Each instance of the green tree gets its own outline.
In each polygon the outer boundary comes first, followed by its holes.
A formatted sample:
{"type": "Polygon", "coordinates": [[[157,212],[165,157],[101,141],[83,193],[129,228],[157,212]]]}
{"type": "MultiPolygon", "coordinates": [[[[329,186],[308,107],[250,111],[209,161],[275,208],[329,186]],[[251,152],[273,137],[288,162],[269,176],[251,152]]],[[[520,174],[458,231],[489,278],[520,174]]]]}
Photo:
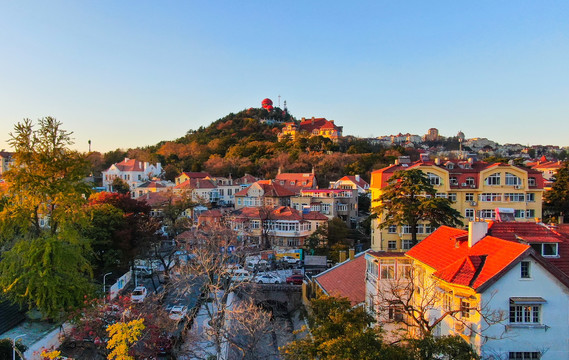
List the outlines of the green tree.
{"type": "Polygon", "coordinates": [[[562,167],[557,172],[555,176],[555,181],[551,189],[544,194],[544,211],[547,216],[552,217],[563,217],[569,213],[569,162],[564,162],[562,167]]]}
{"type": "Polygon", "coordinates": [[[379,328],[370,326],[375,322],[373,318],[364,307],[352,307],[348,299],[323,296],[312,301],[311,311],[308,317],[310,333],[303,338],[294,341],[281,348],[284,359],[298,360],[319,359],[323,360],[330,359],[385,359],[402,358],[403,352],[400,348],[387,346],[383,342],[379,328]]]}
{"type": "Polygon", "coordinates": [[[79,229],[86,224],[87,219],[81,209],[86,202],[86,197],[90,191],[90,185],[82,181],[89,170],[89,165],[82,155],[68,148],[72,143],[71,134],[61,128],[61,123],[50,117],[38,120],[39,128],[35,129],[31,121],[27,119],[15,126],[15,132],[11,133],[9,143],[15,150],[14,158],[15,164],[4,176],[8,185],[0,215],[0,220],[3,248],[0,265],[0,287],[8,298],[14,302],[37,307],[46,317],[57,317],[62,310],[79,305],[89,286],[90,266],[85,256],[89,251],[88,241],[80,235],[79,229]]]}
{"type": "Polygon", "coordinates": [[[130,192],[130,188],[128,184],[125,181],[118,177],[115,177],[112,182],[112,188],[114,192],[121,194],[129,194],[130,192]]]}
{"type": "Polygon", "coordinates": [[[417,244],[417,225],[421,222],[426,222],[435,228],[441,225],[456,226],[462,226],[461,214],[452,207],[451,200],[435,197],[436,191],[429,179],[420,169],[396,171],[390,179],[379,199],[379,205],[372,209],[374,214],[379,220],[379,225],[381,229],[394,225],[399,226],[406,225],[410,226],[413,244],[417,244]]]}
{"type": "Polygon", "coordinates": [[[409,359],[418,360],[430,360],[444,358],[456,360],[476,360],[480,359],[472,347],[461,337],[457,335],[455,336],[445,336],[439,337],[427,336],[423,338],[408,340],[409,359]]]}

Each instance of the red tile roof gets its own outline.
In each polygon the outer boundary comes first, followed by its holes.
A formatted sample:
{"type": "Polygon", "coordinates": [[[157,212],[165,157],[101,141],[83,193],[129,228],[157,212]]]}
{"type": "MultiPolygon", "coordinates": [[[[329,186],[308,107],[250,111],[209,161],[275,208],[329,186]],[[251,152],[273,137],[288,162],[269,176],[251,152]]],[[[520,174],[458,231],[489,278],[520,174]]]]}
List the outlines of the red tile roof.
{"type": "Polygon", "coordinates": [[[330,296],[338,296],[348,298],[353,306],[365,302],[365,284],[366,262],[364,252],[355,256],[353,260],[348,260],[320,274],[313,277],[313,279],[320,287],[324,292],[330,296]]]}
{"type": "Polygon", "coordinates": [[[370,185],[364,180],[360,177],[359,181],[356,180],[356,176],[345,176],[340,179],[342,181],[351,181],[362,188],[367,188],[365,187],[370,185]]]}
{"type": "Polygon", "coordinates": [[[558,243],[558,251],[559,257],[546,257],[545,260],[550,263],[569,276],[569,232],[564,232],[563,227],[549,228],[543,224],[527,222],[492,222],[489,229],[489,234],[495,237],[511,241],[531,243],[558,243]]]}
{"type": "Polygon", "coordinates": [[[158,181],[147,181],[137,187],[139,188],[164,188],[167,187],[158,181]]]}
{"type": "MultiPolygon", "coordinates": [[[[285,197],[294,196],[296,193],[289,190],[283,186],[271,180],[260,180],[256,182],[264,191],[264,196],[269,197],[285,197]]],[[[234,196],[247,196],[248,191],[250,188],[250,186],[237,192],[234,196]]]]}
{"type": "Polygon", "coordinates": [[[212,189],[217,188],[216,184],[213,181],[202,178],[191,178],[175,186],[174,189],[212,189]]]}
{"type": "Polygon", "coordinates": [[[307,214],[303,214],[296,209],[286,206],[280,206],[268,211],[264,208],[254,207],[245,207],[234,211],[230,214],[236,219],[242,218],[245,219],[257,219],[286,220],[296,221],[317,220],[327,220],[328,218],[324,215],[317,212],[311,212],[307,214]]]}
{"type": "Polygon", "coordinates": [[[311,173],[279,173],[275,179],[275,183],[276,183],[297,194],[301,189],[311,189],[317,187],[316,181],[315,174],[311,173]]]}
{"type": "Polygon", "coordinates": [[[328,120],[325,118],[309,118],[311,119],[306,119],[300,122],[299,127],[300,131],[306,131],[311,133],[313,130],[322,128],[327,129],[334,129],[338,130],[339,128],[333,122],[328,120]]]}
{"type": "Polygon", "coordinates": [[[200,179],[208,177],[212,177],[211,176],[209,173],[205,172],[182,172],[183,173],[179,175],[181,176],[184,175],[191,179],[200,179]]]}
{"type": "Polygon", "coordinates": [[[423,263],[435,270],[434,276],[450,283],[467,286],[479,290],[486,285],[500,277],[507,268],[532,251],[529,245],[505,240],[490,236],[486,236],[472,247],[468,246],[467,236],[468,231],[442,226],[436,231],[409,250],[406,255],[423,263]]]}
{"type": "Polygon", "coordinates": [[[125,158],[124,160],[118,163],[114,164],[119,170],[124,172],[129,171],[144,171],[144,163],[135,159],[131,159],[125,158]]]}

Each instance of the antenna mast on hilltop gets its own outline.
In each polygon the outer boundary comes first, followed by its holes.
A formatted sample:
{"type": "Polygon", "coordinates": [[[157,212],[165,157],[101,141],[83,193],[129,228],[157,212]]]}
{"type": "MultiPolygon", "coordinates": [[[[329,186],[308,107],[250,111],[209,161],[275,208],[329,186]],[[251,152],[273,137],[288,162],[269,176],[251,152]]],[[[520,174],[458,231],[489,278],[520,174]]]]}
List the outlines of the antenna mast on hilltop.
{"type": "Polygon", "coordinates": [[[279,94],[278,96],[278,106],[280,109],[280,100],[281,96],[279,94]]]}

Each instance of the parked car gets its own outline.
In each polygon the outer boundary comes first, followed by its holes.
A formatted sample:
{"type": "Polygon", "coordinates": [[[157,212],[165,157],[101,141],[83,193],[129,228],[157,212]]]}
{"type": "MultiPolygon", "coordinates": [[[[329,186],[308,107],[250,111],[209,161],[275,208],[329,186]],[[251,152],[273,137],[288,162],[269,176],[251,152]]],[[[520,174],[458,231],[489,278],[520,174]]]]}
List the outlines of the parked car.
{"type": "Polygon", "coordinates": [[[173,306],[170,311],[169,314],[169,318],[176,321],[183,319],[187,312],[187,306],[173,306]]]}
{"type": "Polygon", "coordinates": [[[136,276],[147,277],[151,277],[153,272],[151,268],[147,266],[141,265],[135,265],[133,269],[138,275],[136,276]]]}
{"type": "Polygon", "coordinates": [[[300,274],[294,274],[286,278],[286,283],[289,284],[300,285],[303,283],[304,275],[300,274]]]}
{"type": "Polygon", "coordinates": [[[247,281],[251,280],[252,276],[250,272],[248,270],[242,269],[237,269],[233,271],[232,272],[231,280],[236,282],[243,281],[247,281]]]}
{"type": "Polygon", "coordinates": [[[301,260],[295,257],[289,256],[283,256],[281,259],[281,261],[285,262],[292,265],[294,264],[298,264],[300,261],[301,260]]]}
{"type": "Polygon", "coordinates": [[[136,303],[142,303],[144,300],[147,294],[147,289],[143,286],[139,286],[134,289],[134,290],[131,295],[131,302],[136,303]]]}
{"type": "Polygon", "coordinates": [[[259,274],[253,278],[253,282],[255,282],[259,284],[265,284],[263,283],[270,284],[278,284],[282,281],[279,277],[269,273],[261,273],[263,274],[259,274]]]}

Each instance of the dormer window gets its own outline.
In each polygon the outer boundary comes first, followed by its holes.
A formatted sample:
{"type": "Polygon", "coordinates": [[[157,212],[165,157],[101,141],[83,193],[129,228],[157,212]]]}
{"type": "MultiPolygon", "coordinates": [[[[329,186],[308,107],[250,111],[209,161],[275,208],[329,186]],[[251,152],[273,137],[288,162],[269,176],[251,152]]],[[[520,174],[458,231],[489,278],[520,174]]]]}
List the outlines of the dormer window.
{"type": "Polygon", "coordinates": [[[558,255],[558,243],[533,243],[535,244],[531,244],[531,247],[539,254],[544,257],[557,257],[558,255]]]}
{"type": "Polygon", "coordinates": [[[437,186],[441,185],[441,178],[435,174],[431,173],[427,173],[427,175],[431,185],[433,185],[437,186]]]}
{"type": "Polygon", "coordinates": [[[451,170],[454,169],[454,164],[452,163],[447,163],[446,165],[447,169],[451,170]]]}

